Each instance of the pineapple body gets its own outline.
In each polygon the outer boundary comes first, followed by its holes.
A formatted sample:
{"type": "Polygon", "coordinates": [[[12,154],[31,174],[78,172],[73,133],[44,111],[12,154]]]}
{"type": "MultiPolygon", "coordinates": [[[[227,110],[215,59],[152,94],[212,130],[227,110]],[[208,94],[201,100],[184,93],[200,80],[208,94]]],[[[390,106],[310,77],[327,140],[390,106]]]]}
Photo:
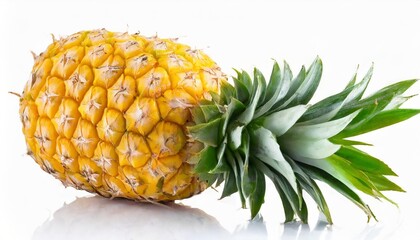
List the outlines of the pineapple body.
{"type": "Polygon", "coordinates": [[[190,110],[201,100],[210,96],[209,91],[218,92],[220,82],[225,78],[216,63],[199,50],[194,50],[171,39],[147,38],[137,34],[117,33],[101,30],[79,32],[52,42],[46,51],[36,56],[31,79],[27,82],[20,104],[20,114],[29,153],[43,169],[61,181],[66,186],[70,186],[108,197],[120,197],[143,201],[169,201],[189,197],[202,191],[207,185],[196,176],[193,171],[194,164],[188,160],[202,149],[202,144],[191,139],[187,133],[187,125],[193,125],[190,110]]]}

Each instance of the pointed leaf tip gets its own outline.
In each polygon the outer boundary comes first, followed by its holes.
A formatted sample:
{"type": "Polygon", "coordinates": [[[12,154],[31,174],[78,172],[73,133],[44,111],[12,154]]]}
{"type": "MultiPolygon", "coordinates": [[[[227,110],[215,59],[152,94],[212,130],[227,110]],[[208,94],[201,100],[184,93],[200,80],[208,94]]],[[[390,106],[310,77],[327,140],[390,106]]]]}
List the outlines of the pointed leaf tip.
{"type": "Polygon", "coordinates": [[[269,130],[276,136],[280,136],[286,133],[299,119],[306,111],[310,107],[307,105],[298,105],[293,107],[279,111],[273,113],[263,118],[262,125],[269,130]]]}
{"type": "Polygon", "coordinates": [[[282,153],[274,135],[268,130],[262,127],[260,127],[251,131],[251,142],[252,152],[256,158],[269,165],[285,178],[296,193],[298,192],[298,188],[295,176],[291,167],[282,154],[282,153]]]}
{"type": "Polygon", "coordinates": [[[219,128],[221,120],[220,118],[219,118],[207,123],[198,124],[193,126],[188,127],[188,130],[192,137],[197,140],[210,146],[216,147],[218,146],[219,132],[219,128]]]}

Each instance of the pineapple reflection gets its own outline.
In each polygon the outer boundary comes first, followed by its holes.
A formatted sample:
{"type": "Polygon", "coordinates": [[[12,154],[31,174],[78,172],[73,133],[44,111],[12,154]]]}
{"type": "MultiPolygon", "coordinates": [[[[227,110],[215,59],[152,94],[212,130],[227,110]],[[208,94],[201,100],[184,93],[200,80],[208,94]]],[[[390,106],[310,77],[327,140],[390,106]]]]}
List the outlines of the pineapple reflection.
{"type": "Polygon", "coordinates": [[[198,236],[202,239],[224,239],[229,237],[229,232],[223,228],[215,218],[198,209],[176,204],[163,205],[145,204],[141,204],[123,199],[111,200],[99,197],[83,197],[63,206],[54,213],[51,219],[47,221],[36,230],[33,236],[33,240],[54,239],[167,239],[194,239],[198,236]]]}

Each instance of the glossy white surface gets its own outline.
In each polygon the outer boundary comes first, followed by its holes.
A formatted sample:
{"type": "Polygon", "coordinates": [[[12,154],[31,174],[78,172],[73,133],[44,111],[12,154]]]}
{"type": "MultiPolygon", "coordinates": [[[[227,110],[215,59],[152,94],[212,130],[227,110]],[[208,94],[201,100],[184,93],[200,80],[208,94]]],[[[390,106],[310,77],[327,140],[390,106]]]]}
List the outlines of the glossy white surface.
{"type": "MultiPolygon", "coordinates": [[[[210,189],[198,196],[167,206],[140,204],[124,200],[108,200],[72,189],[65,189],[60,183],[44,172],[25,153],[25,146],[18,114],[18,99],[6,91],[20,92],[29,75],[32,63],[30,51],[41,52],[51,41],[50,33],[65,35],[84,29],[101,28],[117,31],[141,32],[146,35],[158,34],[163,37],[179,37],[181,41],[206,51],[228,73],[233,74],[232,67],[250,70],[255,65],[268,74],[272,63],[270,59],[287,60],[296,73],[302,63],[309,64],[317,54],[324,60],[323,80],[314,101],[343,89],[359,63],[361,76],[375,61],[375,73],[368,92],[399,80],[420,77],[420,1],[355,2],[351,3],[302,1],[281,3],[257,1],[179,1],[175,4],[169,1],[155,1],[148,3],[132,1],[32,1],[24,2],[8,0],[0,2],[0,101],[1,105],[0,130],[0,239],[375,239],[419,239],[418,222],[420,195],[419,181],[420,131],[420,116],[396,126],[358,138],[376,144],[364,150],[382,159],[401,176],[394,179],[407,193],[388,193],[389,197],[399,203],[399,207],[364,196],[380,221],[367,224],[364,214],[356,207],[324,184],[320,185],[330,206],[335,224],[330,226],[318,218],[316,206],[309,200],[310,221],[308,225],[297,223],[282,224],[284,217],[280,203],[273,186],[268,185],[266,202],[262,210],[262,219],[250,223],[248,211],[240,209],[239,199],[235,196],[218,201],[219,193],[210,189]]],[[[420,96],[407,103],[406,107],[420,107],[420,96]]],[[[419,83],[407,95],[420,93],[419,83]]]]}

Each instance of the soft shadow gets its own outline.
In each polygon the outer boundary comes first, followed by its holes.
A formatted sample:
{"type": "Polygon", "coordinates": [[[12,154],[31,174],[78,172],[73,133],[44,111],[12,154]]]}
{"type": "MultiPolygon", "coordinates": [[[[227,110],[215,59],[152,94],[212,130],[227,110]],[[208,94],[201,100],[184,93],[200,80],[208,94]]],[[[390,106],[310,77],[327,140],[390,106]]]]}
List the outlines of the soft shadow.
{"type": "Polygon", "coordinates": [[[370,224],[366,223],[365,227],[344,228],[337,226],[328,224],[328,223],[322,220],[318,220],[315,226],[313,226],[297,221],[283,224],[283,232],[281,238],[286,240],[291,239],[295,240],[296,239],[321,240],[340,239],[356,239],[361,240],[384,239],[392,239],[392,232],[395,227],[387,228],[382,224],[378,223],[370,224]],[[387,231],[383,231],[386,229],[387,231]]]}
{"type": "Polygon", "coordinates": [[[151,204],[141,204],[126,200],[121,199],[111,200],[100,197],[83,197],[63,206],[54,213],[51,219],[42,224],[33,234],[33,240],[56,239],[102,239],[198,239],[225,239],[230,236],[229,232],[223,228],[215,218],[198,209],[176,204],[163,205],[163,206],[151,204]]]}
{"type": "Polygon", "coordinates": [[[297,221],[283,224],[283,230],[282,239],[309,239],[313,240],[322,239],[332,239],[332,230],[331,226],[326,222],[322,220],[318,220],[315,226],[311,228],[308,224],[304,224],[301,222],[297,221]]]}
{"type": "Polygon", "coordinates": [[[366,226],[360,234],[358,234],[357,239],[364,240],[378,239],[382,238],[382,239],[386,238],[388,239],[392,239],[392,237],[391,236],[385,237],[386,235],[391,233],[392,235],[392,231],[388,231],[388,233],[385,231],[384,230],[384,225],[380,223],[376,223],[372,225],[366,225],[366,226]]]}
{"type": "Polygon", "coordinates": [[[268,237],[266,224],[264,222],[262,217],[258,215],[258,219],[251,220],[246,223],[242,225],[239,225],[235,230],[232,239],[243,240],[254,240],[267,239],[267,236],[268,237]]]}

